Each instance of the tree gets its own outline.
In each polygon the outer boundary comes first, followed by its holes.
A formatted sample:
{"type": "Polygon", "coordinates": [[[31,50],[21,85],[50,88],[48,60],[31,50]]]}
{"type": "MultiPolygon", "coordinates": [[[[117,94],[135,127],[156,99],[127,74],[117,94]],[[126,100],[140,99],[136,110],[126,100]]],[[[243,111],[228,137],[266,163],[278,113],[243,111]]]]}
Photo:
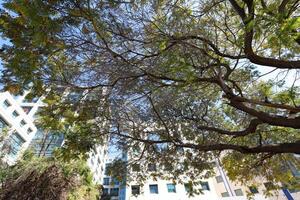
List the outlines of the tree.
{"type": "MultiPolygon", "coordinates": [[[[177,170],[177,166],[182,165],[181,169],[193,177],[211,168],[211,160],[220,156],[220,152],[227,151],[224,161],[233,178],[249,180],[246,168],[241,175],[234,170],[233,161],[237,162],[249,169],[256,164],[260,165],[258,174],[265,175],[267,171],[278,171],[291,158],[296,165],[300,162],[291,155],[300,153],[299,85],[298,80],[300,64],[299,57],[300,50],[299,45],[299,0],[283,0],[279,2],[274,0],[250,0],[176,1],[172,0],[158,1],[112,1],[108,0],[64,1],[12,1],[4,2],[0,20],[2,36],[10,40],[11,44],[3,46],[1,55],[4,65],[2,80],[8,90],[15,91],[31,89],[31,96],[45,96],[48,105],[44,112],[49,118],[49,126],[56,126],[62,118],[66,119],[63,129],[70,124],[76,124],[77,129],[68,132],[66,149],[76,149],[80,152],[88,150],[92,144],[102,139],[107,133],[97,126],[98,122],[88,120],[101,115],[101,120],[113,124],[110,133],[120,147],[125,147],[128,151],[139,147],[140,157],[135,162],[157,162],[162,166],[168,166],[174,179],[183,172],[177,170]],[[77,98],[62,97],[62,90],[77,94],[77,98]],[[269,80],[263,78],[268,74],[272,74],[274,78],[269,80]],[[266,68],[270,70],[266,73],[261,72],[266,68]],[[90,94],[93,98],[83,98],[90,94]],[[182,159],[178,159],[175,155],[180,155],[182,159]]],[[[283,176],[266,176],[267,179],[290,183],[295,180],[290,175],[288,180],[282,180],[283,176]]],[[[281,175],[291,172],[281,170],[281,175]]]]}
{"type": "Polygon", "coordinates": [[[95,200],[98,198],[99,188],[92,183],[92,176],[87,166],[85,160],[76,160],[74,159],[66,162],[58,158],[35,157],[31,152],[26,152],[21,160],[17,161],[16,165],[9,166],[5,177],[3,177],[2,187],[0,191],[0,199],[37,199],[55,199],[63,200],[84,199],[95,200]]]}

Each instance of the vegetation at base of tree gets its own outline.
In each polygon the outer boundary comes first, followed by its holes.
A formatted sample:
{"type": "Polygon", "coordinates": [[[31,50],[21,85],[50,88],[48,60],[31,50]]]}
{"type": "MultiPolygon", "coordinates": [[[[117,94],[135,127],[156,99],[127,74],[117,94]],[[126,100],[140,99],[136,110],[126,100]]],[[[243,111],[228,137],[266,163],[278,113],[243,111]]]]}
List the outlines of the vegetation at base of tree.
{"type": "Polygon", "coordinates": [[[86,160],[76,160],[74,159],[67,162],[61,160],[54,157],[50,158],[44,157],[36,157],[30,152],[25,152],[22,158],[15,163],[14,165],[10,166],[1,165],[1,180],[0,199],[23,200],[27,199],[72,200],[97,200],[99,196],[100,187],[92,183],[92,176],[89,169],[86,164],[86,160]]]}
{"type": "Polygon", "coordinates": [[[300,54],[299,41],[300,35],[299,0],[165,0],[161,1],[151,0],[118,1],[102,0],[43,1],[39,0],[8,0],[3,3],[0,19],[0,33],[10,43],[3,46],[0,54],[4,68],[1,80],[7,90],[17,93],[27,90],[32,91],[28,97],[43,96],[46,105],[41,113],[45,120],[44,126],[66,134],[64,156],[69,159],[88,151],[94,145],[110,137],[117,147],[132,155],[125,165],[129,172],[136,171],[129,176],[136,180],[144,181],[146,174],[153,177],[161,177],[183,182],[185,176],[189,177],[193,184],[213,175],[213,161],[217,158],[223,159],[223,164],[233,180],[237,180],[247,184],[252,184],[248,169],[259,167],[255,174],[267,181],[278,181],[278,185],[296,186],[287,165],[299,166],[299,159],[294,159],[293,154],[300,154],[300,89],[299,84],[300,54]],[[154,162],[158,169],[163,169],[169,173],[156,172],[147,173],[145,167],[154,162]]]}

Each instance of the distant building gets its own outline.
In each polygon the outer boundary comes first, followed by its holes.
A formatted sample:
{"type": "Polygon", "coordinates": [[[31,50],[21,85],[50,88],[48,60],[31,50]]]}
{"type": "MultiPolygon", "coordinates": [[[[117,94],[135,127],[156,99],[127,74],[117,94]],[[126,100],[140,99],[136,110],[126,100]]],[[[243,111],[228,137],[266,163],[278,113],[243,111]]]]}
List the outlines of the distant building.
{"type": "MultiPolygon", "coordinates": [[[[201,181],[199,185],[194,187],[194,189],[202,189],[203,193],[192,196],[189,196],[189,192],[190,188],[187,183],[175,183],[169,180],[146,178],[146,180],[141,186],[138,182],[126,180],[126,175],[124,175],[126,183],[120,184],[114,184],[114,178],[107,175],[104,176],[103,183],[105,196],[109,197],[113,200],[160,200],[164,199],[168,200],[247,200],[247,194],[252,194],[254,200],[296,200],[300,199],[300,191],[290,191],[286,189],[275,191],[275,195],[270,197],[265,197],[264,191],[273,185],[272,183],[264,181],[263,179],[258,179],[256,180],[263,184],[258,188],[249,186],[244,186],[239,183],[237,183],[230,181],[225,171],[217,160],[216,162],[215,171],[215,176],[201,181]]],[[[157,171],[163,169],[158,169],[155,163],[147,166],[141,164],[139,167],[147,171],[157,171]]],[[[113,161],[109,158],[106,166],[109,166],[109,163],[113,161]]]]}

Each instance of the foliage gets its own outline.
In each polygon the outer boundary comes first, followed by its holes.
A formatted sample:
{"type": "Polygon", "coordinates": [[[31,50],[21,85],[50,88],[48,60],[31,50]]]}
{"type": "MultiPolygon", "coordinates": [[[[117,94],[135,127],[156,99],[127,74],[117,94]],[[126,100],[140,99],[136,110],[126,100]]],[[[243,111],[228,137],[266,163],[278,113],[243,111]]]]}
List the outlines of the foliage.
{"type": "Polygon", "coordinates": [[[85,199],[96,200],[100,189],[92,183],[92,176],[84,160],[72,160],[68,162],[60,161],[62,160],[56,158],[36,157],[30,152],[26,152],[21,160],[17,161],[17,163],[4,169],[4,167],[0,170],[6,172],[5,176],[1,179],[3,184],[0,193],[0,199],[32,199],[36,198],[51,199],[85,199]]]}
{"type": "MultiPolygon", "coordinates": [[[[292,154],[299,154],[300,128],[299,53],[299,0],[283,0],[279,3],[275,0],[235,0],[221,1],[217,0],[179,1],[170,0],[160,1],[153,0],[117,1],[96,0],[74,1],[11,0],[4,3],[0,18],[0,29],[3,37],[10,40],[10,44],[2,47],[1,57],[4,64],[2,80],[8,90],[18,92],[27,89],[31,89],[31,97],[44,95],[46,106],[42,114],[42,124],[50,129],[58,130],[66,135],[66,144],[63,157],[70,159],[88,151],[95,143],[102,142],[110,135],[119,147],[128,152],[128,169],[137,164],[145,166],[153,162],[170,173],[152,173],[153,177],[163,177],[182,182],[185,175],[192,179],[201,179],[212,175],[213,160],[226,152],[224,163],[232,179],[248,182],[249,178],[246,168],[233,167],[232,163],[237,162],[237,166],[252,166],[256,163],[270,163],[262,165],[269,169],[259,170],[257,174],[271,181],[291,181],[284,178],[288,170],[281,173],[277,177],[266,176],[265,170],[276,172],[284,165],[277,160],[290,159],[292,154]],[[266,76],[272,74],[272,80],[267,80],[266,76]],[[271,71],[263,73],[266,68],[271,71]]],[[[145,172],[137,169],[137,180],[143,181],[145,172]]]]}

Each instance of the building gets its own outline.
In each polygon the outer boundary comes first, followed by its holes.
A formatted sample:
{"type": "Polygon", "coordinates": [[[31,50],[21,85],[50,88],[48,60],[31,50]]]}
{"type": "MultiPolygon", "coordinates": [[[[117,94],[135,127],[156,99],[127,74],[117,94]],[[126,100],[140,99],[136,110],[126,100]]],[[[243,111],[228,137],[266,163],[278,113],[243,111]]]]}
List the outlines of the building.
{"type": "MultiPolygon", "coordinates": [[[[37,127],[33,121],[37,118],[36,114],[38,110],[43,104],[40,98],[36,98],[29,102],[26,98],[26,93],[21,96],[13,96],[8,92],[0,93],[0,134],[4,139],[2,147],[9,146],[9,151],[4,155],[3,160],[10,165],[16,161],[27,148],[31,147],[38,156],[51,156],[54,149],[62,146],[64,142],[64,138],[63,134],[46,132],[37,127]]],[[[107,144],[105,141],[102,145],[96,145],[89,153],[89,158],[87,159],[87,163],[93,175],[93,182],[100,184],[102,181],[104,172],[106,155],[107,153],[107,144]]]]}
{"type": "MultiPolygon", "coordinates": [[[[194,189],[202,189],[202,193],[192,196],[188,195],[191,188],[188,183],[175,183],[168,180],[147,178],[145,182],[142,185],[134,180],[129,182],[126,176],[124,178],[125,182],[122,184],[118,183],[116,184],[113,177],[111,177],[106,174],[103,179],[104,193],[113,200],[160,200],[164,199],[181,200],[248,200],[247,195],[251,194],[254,200],[295,200],[300,199],[300,191],[289,191],[286,189],[279,190],[274,192],[274,196],[266,197],[264,192],[272,186],[272,183],[266,182],[262,179],[257,179],[262,185],[258,187],[250,186],[246,186],[230,181],[225,171],[217,160],[214,168],[215,172],[215,176],[201,181],[199,185],[194,187],[194,189]]],[[[149,171],[157,171],[155,163],[147,166],[140,166],[149,171]]],[[[112,159],[108,159],[107,167],[112,161],[112,159]]],[[[126,161],[126,156],[122,158],[126,161]]],[[[132,171],[129,175],[132,176],[132,171]]]]}
{"type": "Polygon", "coordinates": [[[37,129],[34,123],[34,116],[40,104],[40,100],[34,98],[32,102],[28,102],[25,98],[25,94],[22,96],[14,96],[7,92],[2,92],[0,95],[0,130],[3,137],[4,134],[4,142],[1,146],[8,144],[9,148],[8,153],[4,156],[3,160],[9,164],[13,164],[18,158],[21,154],[21,152],[27,149],[37,130],[37,129]]]}

